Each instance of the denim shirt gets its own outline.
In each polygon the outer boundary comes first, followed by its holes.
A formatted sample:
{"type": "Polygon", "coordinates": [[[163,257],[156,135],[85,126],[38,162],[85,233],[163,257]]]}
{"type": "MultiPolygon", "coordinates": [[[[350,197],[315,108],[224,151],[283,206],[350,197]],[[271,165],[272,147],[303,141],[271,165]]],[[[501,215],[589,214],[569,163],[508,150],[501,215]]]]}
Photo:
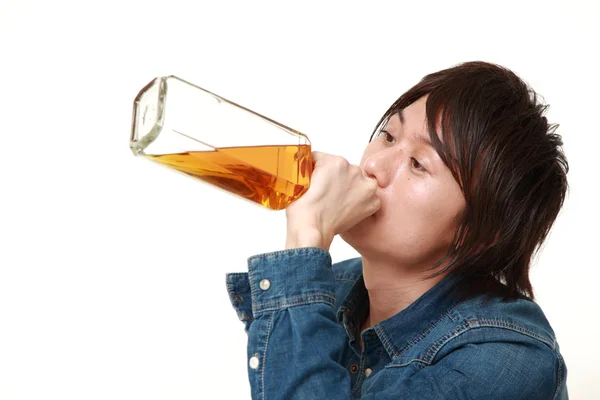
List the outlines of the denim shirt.
{"type": "Polygon", "coordinates": [[[227,287],[232,304],[248,335],[248,374],[253,399],[477,399],[530,400],[567,399],[566,377],[567,371],[552,329],[539,306],[529,300],[502,301],[496,298],[485,302],[482,296],[459,301],[448,295],[455,278],[446,277],[408,307],[390,318],[360,332],[360,326],[368,311],[368,293],[363,282],[361,258],[351,259],[333,265],[329,252],[318,248],[301,248],[258,255],[248,258],[248,273],[227,273],[227,287]],[[358,334],[363,339],[363,349],[358,342],[358,334]]]}

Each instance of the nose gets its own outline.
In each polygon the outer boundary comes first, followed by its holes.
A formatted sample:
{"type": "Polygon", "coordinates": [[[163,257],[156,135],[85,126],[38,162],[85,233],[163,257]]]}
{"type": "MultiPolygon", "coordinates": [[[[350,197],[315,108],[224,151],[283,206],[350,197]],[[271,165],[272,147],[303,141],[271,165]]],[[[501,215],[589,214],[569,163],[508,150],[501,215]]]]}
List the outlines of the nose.
{"type": "Polygon", "coordinates": [[[379,187],[385,188],[391,183],[400,166],[400,161],[402,158],[402,150],[398,145],[380,150],[368,156],[363,163],[363,171],[367,177],[375,179],[377,182],[379,187]]]}

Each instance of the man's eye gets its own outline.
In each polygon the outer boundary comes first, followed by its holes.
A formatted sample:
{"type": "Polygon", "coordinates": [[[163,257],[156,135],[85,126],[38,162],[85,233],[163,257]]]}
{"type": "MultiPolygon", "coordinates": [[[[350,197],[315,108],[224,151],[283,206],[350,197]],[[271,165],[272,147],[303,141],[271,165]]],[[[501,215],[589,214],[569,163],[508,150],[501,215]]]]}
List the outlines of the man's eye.
{"type": "Polygon", "coordinates": [[[385,131],[381,131],[381,135],[387,143],[391,143],[391,144],[395,143],[395,139],[389,132],[385,131]]]}
{"type": "Polygon", "coordinates": [[[420,171],[425,171],[425,169],[415,158],[411,158],[411,163],[412,167],[420,171]]]}

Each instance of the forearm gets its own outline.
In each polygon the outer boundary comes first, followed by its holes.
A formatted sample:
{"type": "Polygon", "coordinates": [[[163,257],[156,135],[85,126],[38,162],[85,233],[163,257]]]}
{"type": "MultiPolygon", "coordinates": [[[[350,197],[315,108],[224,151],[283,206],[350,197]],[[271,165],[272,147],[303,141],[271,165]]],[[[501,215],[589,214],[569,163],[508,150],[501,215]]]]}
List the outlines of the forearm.
{"type": "Polygon", "coordinates": [[[339,363],[340,353],[344,343],[344,333],[340,331],[341,327],[335,322],[331,306],[323,303],[313,303],[288,308],[268,313],[258,318],[249,330],[248,357],[258,356],[260,365],[255,369],[249,368],[249,378],[251,385],[253,398],[269,399],[300,399],[315,398],[332,400],[339,399],[349,400],[350,396],[350,379],[348,370],[339,363]]]}
{"type": "Polygon", "coordinates": [[[345,344],[345,334],[341,325],[337,323],[334,306],[335,302],[334,281],[329,254],[325,250],[314,248],[299,248],[250,258],[248,278],[252,300],[251,321],[248,325],[248,370],[253,398],[276,399],[303,399],[307,398],[348,399],[350,391],[350,379],[348,371],[339,363],[340,354],[345,344]]]}

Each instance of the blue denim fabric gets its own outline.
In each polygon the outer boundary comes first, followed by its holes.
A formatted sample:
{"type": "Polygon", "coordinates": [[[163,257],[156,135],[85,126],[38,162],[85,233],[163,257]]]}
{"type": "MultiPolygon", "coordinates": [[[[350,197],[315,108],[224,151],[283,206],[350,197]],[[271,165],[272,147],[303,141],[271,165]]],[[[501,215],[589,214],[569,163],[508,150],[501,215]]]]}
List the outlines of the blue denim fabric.
{"type": "Polygon", "coordinates": [[[368,310],[368,294],[363,283],[361,258],[353,259],[333,265],[329,253],[319,248],[303,248],[258,255],[248,259],[248,273],[227,274],[227,287],[231,301],[248,334],[248,373],[253,399],[432,399],[475,399],[530,400],[567,399],[566,377],[567,371],[552,329],[539,306],[532,301],[522,300],[504,302],[499,299],[488,301],[478,297],[459,302],[448,294],[457,279],[448,276],[400,313],[362,332],[358,330],[368,310]],[[357,337],[360,333],[365,349],[359,347],[357,337]]]}

